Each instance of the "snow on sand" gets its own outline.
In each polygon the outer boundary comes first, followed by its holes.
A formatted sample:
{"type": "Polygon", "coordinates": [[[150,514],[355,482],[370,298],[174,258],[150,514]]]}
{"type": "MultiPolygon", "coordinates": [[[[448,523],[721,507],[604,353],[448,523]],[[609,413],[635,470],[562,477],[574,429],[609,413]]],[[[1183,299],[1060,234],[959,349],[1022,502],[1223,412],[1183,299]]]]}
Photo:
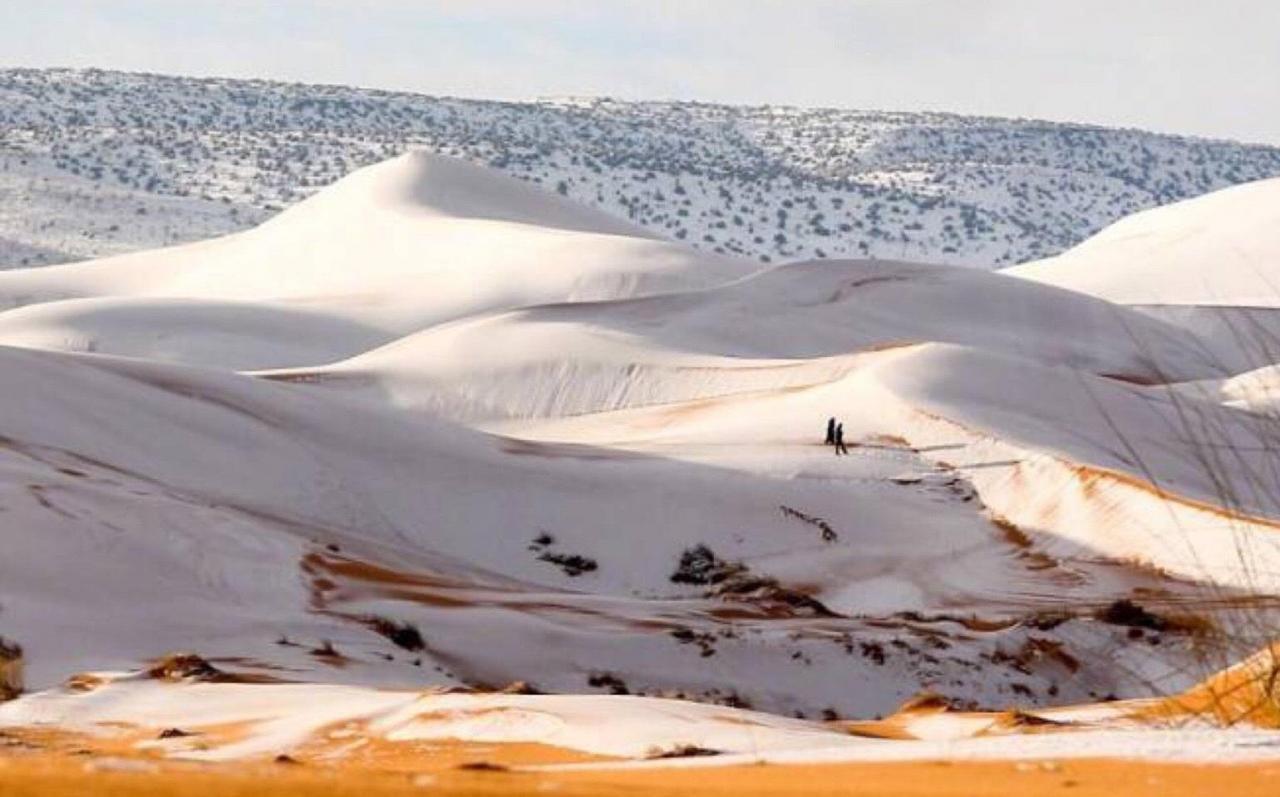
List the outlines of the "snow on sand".
{"type": "MultiPolygon", "coordinates": [[[[0,631],[23,644],[35,694],[0,708],[0,724],[254,724],[255,732],[193,753],[232,757],[286,750],[342,722],[385,741],[448,738],[543,743],[630,759],[682,744],[763,757],[1013,755],[1019,750],[1134,751],[1155,757],[1270,756],[1271,737],[1218,731],[1106,730],[1028,737],[1022,748],[996,739],[882,741],[781,714],[869,719],[928,687],[969,706],[1042,706],[1181,691],[1269,642],[1280,563],[1270,425],[1238,402],[1254,395],[1208,328],[1017,277],[894,262],[804,262],[761,272],[757,263],[707,256],[476,167],[417,152],[355,173],[256,229],[211,241],[73,265],[0,273],[0,520],[7,532],[0,564],[0,631]],[[52,686],[77,670],[127,670],[174,649],[191,649],[278,684],[165,684],[125,677],[83,692],[52,686]],[[377,687],[496,688],[518,679],[560,696],[421,694],[377,687]],[[827,416],[843,420],[851,456],[838,458],[819,443],[827,416]]],[[[944,737],[991,721],[955,715],[913,722],[944,737]]],[[[1233,230],[1263,255],[1273,250],[1256,225],[1233,230]]]]}

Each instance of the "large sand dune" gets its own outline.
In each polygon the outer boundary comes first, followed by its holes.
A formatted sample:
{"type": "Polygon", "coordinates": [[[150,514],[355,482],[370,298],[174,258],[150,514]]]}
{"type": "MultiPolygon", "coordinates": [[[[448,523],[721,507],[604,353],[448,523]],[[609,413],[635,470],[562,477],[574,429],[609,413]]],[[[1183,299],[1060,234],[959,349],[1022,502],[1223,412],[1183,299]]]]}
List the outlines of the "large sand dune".
{"type": "Polygon", "coordinates": [[[209,241],[78,264],[0,273],[0,307],[50,303],[49,311],[8,320],[0,340],[18,345],[61,344],[54,347],[155,356],[198,363],[213,359],[262,367],[309,364],[296,358],[310,337],[329,337],[325,360],[351,356],[353,344],[366,345],[371,329],[386,341],[434,324],[482,312],[558,301],[622,298],[712,285],[756,271],[758,264],[705,255],[652,237],[605,215],[471,165],[423,153],[413,153],[357,172],[256,229],[209,241]],[[168,339],[225,338],[230,327],[244,339],[221,341],[218,351],[197,343],[165,347],[168,339]],[[259,318],[245,322],[227,302],[252,302],[259,318]],[[203,302],[185,319],[171,310],[178,301],[203,302]],[[95,298],[93,306],[58,301],[95,298]],[[143,318],[149,335],[137,334],[143,318]]]}

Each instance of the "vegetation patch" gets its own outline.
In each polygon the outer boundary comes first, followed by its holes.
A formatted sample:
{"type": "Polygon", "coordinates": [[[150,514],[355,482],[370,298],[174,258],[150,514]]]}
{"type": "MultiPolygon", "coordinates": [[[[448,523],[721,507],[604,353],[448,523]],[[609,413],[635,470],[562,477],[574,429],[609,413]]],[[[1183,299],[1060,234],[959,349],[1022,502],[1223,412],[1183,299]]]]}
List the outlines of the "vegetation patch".
{"type": "Polygon", "coordinates": [[[820,531],[822,540],[829,543],[838,541],[839,535],[825,519],[805,513],[789,506],[781,505],[780,510],[785,517],[793,518],[812,526],[820,531]]]}
{"type": "Polygon", "coordinates": [[[617,695],[629,695],[631,693],[627,685],[618,677],[612,673],[605,672],[591,674],[588,678],[588,685],[594,688],[607,690],[610,694],[617,695]]]}
{"type": "Polygon", "coordinates": [[[145,672],[146,677],[158,680],[174,681],[225,682],[237,680],[234,677],[220,670],[201,657],[193,653],[180,652],[167,655],[154,661],[145,672]]]}
{"type": "Polygon", "coordinates": [[[1097,613],[1096,617],[1103,622],[1114,625],[1157,631],[1171,630],[1171,624],[1163,618],[1147,610],[1139,604],[1127,599],[1120,599],[1112,603],[1097,613]]]}
{"type": "Polygon", "coordinates": [[[721,755],[722,751],[712,749],[690,744],[683,744],[667,749],[651,748],[646,757],[649,760],[655,760],[712,756],[721,755]]]}
{"type": "Polygon", "coordinates": [[[569,577],[577,577],[587,573],[596,571],[599,567],[597,560],[590,557],[550,550],[556,543],[555,538],[547,532],[541,532],[528,546],[529,550],[538,553],[537,560],[556,565],[569,577]]]}
{"type": "Polygon", "coordinates": [[[707,545],[699,544],[683,551],[676,569],[670,577],[671,582],[709,587],[704,593],[704,597],[719,597],[751,603],[766,609],[775,609],[784,614],[829,617],[838,616],[818,600],[798,590],[784,586],[772,577],[755,574],[742,562],[729,562],[719,558],[707,545]]]}
{"type": "Polygon", "coordinates": [[[364,620],[365,624],[400,648],[412,652],[417,652],[425,649],[425,641],[416,626],[406,622],[401,622],[377,616],[367,616],[364,620]]]}
{"type": "Polygon", "coordinates": [[[746,566],[740,563],[732,563],[721,560],[707,545],[699,544],[683,551],[676,569],[670,577],[672,583],[706,586],[720,583],[734,576],[744,574],[747,570],[746,566]]]}

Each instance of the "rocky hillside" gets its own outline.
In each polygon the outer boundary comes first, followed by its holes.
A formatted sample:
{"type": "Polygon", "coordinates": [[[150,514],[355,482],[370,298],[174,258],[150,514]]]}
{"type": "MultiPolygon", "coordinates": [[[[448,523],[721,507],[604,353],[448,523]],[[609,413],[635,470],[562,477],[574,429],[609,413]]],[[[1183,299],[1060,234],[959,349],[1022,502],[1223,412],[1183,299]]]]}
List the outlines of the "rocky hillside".
{"type": "Polygon", "coordinates": [[[463,100],[341,87],[87,71],[0,69],[0,268],[45,264],[196,239],[251,226],[354,169],[417,146],[490,165],[704,250],[745,255],[765,261],[844,256],[926,260],[993,267],[1056,254],[1126,214],[1237,183],[1280,174],[1280,149],[1097,127],[950,115],[598,100],[554,100],[520,103],[463,100]]]}

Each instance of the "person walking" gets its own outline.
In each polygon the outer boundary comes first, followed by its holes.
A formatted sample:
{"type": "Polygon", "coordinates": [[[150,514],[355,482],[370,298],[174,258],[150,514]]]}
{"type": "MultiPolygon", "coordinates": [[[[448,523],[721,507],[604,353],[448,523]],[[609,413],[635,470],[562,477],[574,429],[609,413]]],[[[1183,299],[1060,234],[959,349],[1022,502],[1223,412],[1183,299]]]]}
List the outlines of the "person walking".
{"type": "Polygon", "coordinates": [[[825,445],[834,445],[836,440],[836,427],[837,423],[835,417],[830,417],[827,423],[825,445]]]}
{"type": "Polygon", "coordinates": [[[836,455],[848,455],[848,450],[845,444],[844,439],[843,422],[836,425],[835,434],[835,441],[836,455]]]}

